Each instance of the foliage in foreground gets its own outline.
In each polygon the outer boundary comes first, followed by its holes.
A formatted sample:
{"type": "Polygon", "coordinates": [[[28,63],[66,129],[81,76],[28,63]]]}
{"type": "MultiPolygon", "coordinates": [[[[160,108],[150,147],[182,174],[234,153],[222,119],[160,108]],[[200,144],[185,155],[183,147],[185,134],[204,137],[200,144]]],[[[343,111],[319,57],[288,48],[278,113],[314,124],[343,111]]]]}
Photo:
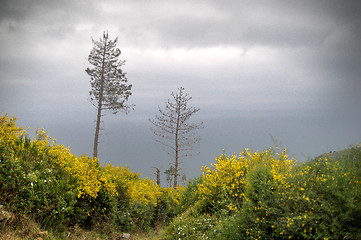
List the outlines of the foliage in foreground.
{"type": "Polygon", "coordinates": [[[115,167],[110,164],[104,166],[95,158],[90,158],[85,155],[79,157],[70,153],[69,148],[56,144],[55,139],[51,139],[44,130],[37,130],[35,138],[31,140],[27,135],[27,131],[16,125],[16,118],[11,118],[7,115],[0,115],[0,203],[9,211],[15,213],[15,223],[21,223],[25,219],[30,218],[43,229],[47,229],[60,234],[67,228],[78,226],[84,229],[97,229],[101,232],[111,232],[115,229],[122,231],[147,230],[160,223],[165,223],[173,216],[180,197],[181,188],[177,189],[161,188],[149,179],[143,179],[137,174],[130,171],[128,167],[115,167]]]}
{"type": "Polygon", "coordinates": [[[247,149],[241,152],[239,156],[222,154],[211,167],[203,167],[201,176],[189,182],[187,188],[162,188],[132,172],[126,167],[103,166],[96,158],[80,157],[71,154],[68,148],[57,144],[43,131],[38,131],[34,139],[30,140],[25,130],[16,126],[15,119],[0,115],[0,205],[15,214],[14,219],[9,218],[0,221],[0,236],[12,236],[5,231],[12,224],[6,224],[12,221],[17,236],[25,236],[33,232],[49,230],[48,239],[67,238],[66,234],[95,236],[110,235],[116,230],[121,231],[148,230],[171,221],[162,234],[162,239],[361,239],[361,145],[359,144],[343,151],[318,157],[301,164],[288,157],[286,152],[273,149],[252,152],[247,149]],[[29,226],[37,231],[26,230],[23,225],[29,226]],[[86,231],[96,229],[95,234],[86,231]]]}
{"type": "Polygon", "coordinates": [[[296,160],[289,158],[285,151],[279,152],[273,149],[266,150],[261,152],[251,152],[246,148],[239,156],[222,154],[211,167],[203,167],[203,174],[196,187],[192,186],[193,195],[198,197],[185,212],[176,218],[165,231],[164,238],[169,239],[361,239],[361,145],[359,144],[334,156],[325,155],[303,163],[297,164],[296,160]]]}

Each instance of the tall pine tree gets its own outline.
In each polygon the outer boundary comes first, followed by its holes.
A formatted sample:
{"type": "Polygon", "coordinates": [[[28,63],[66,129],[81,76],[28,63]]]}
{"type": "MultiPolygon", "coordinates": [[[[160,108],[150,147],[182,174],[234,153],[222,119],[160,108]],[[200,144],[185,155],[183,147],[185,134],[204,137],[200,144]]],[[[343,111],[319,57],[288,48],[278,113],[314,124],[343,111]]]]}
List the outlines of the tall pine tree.
{"type": "Polygon", "coordinates": [[[134,106],[125,104],[132,93],[131,92],[132,85],[128,83],[125,72],[120,68],[126,62],[118,59],[121,53],[120,48],[116,48],[117,38],[114,40],[109,39],[108,33],[104,31],[102,39],[101,37],[99,41],[92,39],[93,47],[89,55],[88,60],[93,67],[85,70],[90,77],[91,90],[90,92],[90,100],[95,107],[97,107],[97,116],[94,142],[93,157],[97,157],[98,153],[98,147],[100,126],[102,113],[103,110],[111,110],[115,115],[119,110],[128,113],[134,106]]]}

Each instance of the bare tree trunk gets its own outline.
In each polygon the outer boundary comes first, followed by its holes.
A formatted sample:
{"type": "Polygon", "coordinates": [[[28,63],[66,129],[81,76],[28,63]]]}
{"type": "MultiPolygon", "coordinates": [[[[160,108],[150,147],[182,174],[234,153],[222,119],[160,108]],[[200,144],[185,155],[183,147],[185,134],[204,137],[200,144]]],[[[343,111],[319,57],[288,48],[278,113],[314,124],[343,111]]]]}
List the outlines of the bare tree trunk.
{"type": "Polygon", "coordinates": [[[154,168],[156,171],[155,175],[156,173],[157,185],[160,186],[161,185],[160,178],[160,169],[156,167],[151,167],[154,168]]]}
{"type": "Polygon", "coordinates": [[[179,133],[180,111],[180,104],[177,104],[177,120],[175,138],[175,156],[174,173],[174,183],[173,187],[176,188],[178,184],[177,179],[178,181],[178,174],[179,170],[178,168],[179,152],[179,142],[178,144],[179,133]]]}
{"type": "Polygon", "coordinates": [[[157,185],[160,186],[161,182],[160,184],[160,172],[159,168],[156,168],[157,181],[157,185]]]}
{"type": "Polygon", "coordinates": [[[100,130],[101,113],[101,104],[102,104],[100,100],[99,99],[98,109],[96,125],[95,136],[94,140],[93,157],[95,158],[97,157],[98,149],[99,130],[100,130]]]}
{"type": "Polygon", "coordinates": [[[176,144],[175,142],[176,146],[175,158],[174,171],[174,182],[173,187],[176,188],[178,184],[177,182],[178,170],[178,160],[179,156],[178,145],[178,127],[176,131],[177,132],[176,135],[176,144]]]}

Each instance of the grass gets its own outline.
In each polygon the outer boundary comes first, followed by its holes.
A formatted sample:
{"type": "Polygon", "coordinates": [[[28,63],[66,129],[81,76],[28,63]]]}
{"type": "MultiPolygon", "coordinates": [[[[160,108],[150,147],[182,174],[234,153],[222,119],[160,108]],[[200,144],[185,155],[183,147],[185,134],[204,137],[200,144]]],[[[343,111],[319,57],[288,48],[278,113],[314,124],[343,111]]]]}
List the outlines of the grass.
{"type": "MultiPolygon", "coordinates": [[[[39,224],[28,218],[24,217],[23,219],[14,221],[10,223],[6,222],[0,222],[0,239],[13,240],[59,240],[63,239],[76,240],[106,240],[121,239],[123,233],[118,231],[114,230],[109,233],[102,234],[99,230],[95,229],[90,231],[83,229],[76,225],[75,227],[67,228],[64,232],[57,235],[53,233],[42,230],[39,224]]],[[[157,227],[151,231],[147,232],[142,232],[140,231],[131,233],[131,240],[155,240],[160,239],[160,237],[164,232],[162,225],[157,227]]]]}

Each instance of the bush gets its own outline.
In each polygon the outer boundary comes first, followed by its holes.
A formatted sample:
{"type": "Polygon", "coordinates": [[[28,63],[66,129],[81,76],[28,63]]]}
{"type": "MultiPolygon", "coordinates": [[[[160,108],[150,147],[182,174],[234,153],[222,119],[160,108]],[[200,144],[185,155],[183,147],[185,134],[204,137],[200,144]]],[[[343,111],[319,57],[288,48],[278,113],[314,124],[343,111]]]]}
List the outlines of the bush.
{"type": "Polygon", "coordinates": [[[115,167],[110,164],[104,166],[95,158],[90,158],[85,155],[79,157],[70,153],[70,150],[62,145],[57,145],[55,139],[51,139],[44,130],[36,130],[36,137],[32,140],[28,138],[27,133],[23,128],[16,126],[15,119],[0,115],[0,203],[16,214],[19,224],[22,216],[27,216],[39,223],[41,227],[54,231],[62,231],[66,228],[78,225],[85,229],[96,229],[102,233],[111,232],[111,228],[115,228],[121,231],[128,231],[133,230],[137,227],[142,230],[150,229],[158,221],[161,216],[173,217],[179,202],[180,190],[174,190],[170,192],[157,186],[152,180],[139,178],[139,174],[131,172],[128,167],[115,167]],[[163,203],[167,206],[161,211],[157,203],[163,203]]]}
{"type": "Polygon", "coordinates": [[[195,204],[173,221],[167,231],[168,235],[175,234],[182,239],[186,239],[190,236],[195,239],[202,239],[209,236],[213,239],[357,239],[361,237],[359,223],[361,219],[360,203],[361,181],[360,167],[361,146],[357,145],[330,158],[326,155],[309,161],[305,163],[296,164],[296,160],[288,158],[286,151],[279,152],[269,149],[262,152],[251,152],[247,149],[241,153],[239,157],[222,154],[211,167],[204,167],[202,179],[193,189],[197,189],[199,198],[195,204]],[[205,228],[196,228],[194,223],[208,217],[216,219],[214,227],[215,232],[205,228]],[[184,233],[184,237],[178,233],[184,233]]]}
{"type": "Polygon", "coordinates": [[[26,136],[26,132],[16,126],[15,122],[15,118],[10,118],[6,115],[0,119],[1,125],[2,137],[0,141],[0,151],[1,156],[0,163],[0,200],[9,210],[17,214],[18,218],[24,215],[30,216],[39,222],[42,227],[47,227],[60,228],[69,220],[72,215],[72,204],[74,204],[76,195],[72,187],[72,183],[63,178],[65,173],[59,168],[49,162],[47,157],[42,154],[42,148],[32,141],[26,136]]]}

